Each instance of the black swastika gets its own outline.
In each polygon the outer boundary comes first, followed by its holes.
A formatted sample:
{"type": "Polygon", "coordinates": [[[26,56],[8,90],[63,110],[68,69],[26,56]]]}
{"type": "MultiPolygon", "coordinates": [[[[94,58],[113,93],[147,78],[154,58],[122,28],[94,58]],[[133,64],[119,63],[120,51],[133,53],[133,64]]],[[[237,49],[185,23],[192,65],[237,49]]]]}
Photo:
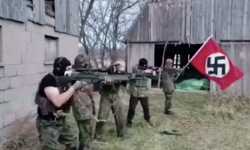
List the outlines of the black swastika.
{"type": "Polygon", "coordinates": [[[220,60],[224,60],[227,58],[224,56],[216,56],[218,57],[214,57],[214,61],[212,64],[211,59],[211,57],[208,58],[207,63],[207,68],[213,68],[213,70],[209,71],[208,70],[208,75],[215,74],[217,75],[218,73],[218,69],[221,68],[221,74],[224,75],[226,74],[226,68],[225,64],[218,64],[219,59],[220,60]]]}

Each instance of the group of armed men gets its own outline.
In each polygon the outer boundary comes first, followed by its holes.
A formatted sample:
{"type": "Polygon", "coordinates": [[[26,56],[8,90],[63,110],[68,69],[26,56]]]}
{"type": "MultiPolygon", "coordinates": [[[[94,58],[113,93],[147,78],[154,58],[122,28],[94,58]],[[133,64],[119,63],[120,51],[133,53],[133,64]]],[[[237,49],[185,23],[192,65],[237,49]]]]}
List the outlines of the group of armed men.
{"type": "MultiPolygon", "coordinates": [[[[148,91],[146,84],[148,80],[144,77],[138,76],[133,78],[129,84],[129,91],[130,97],[128,113],[126,122],[123,105],[119,95],[119,90],[122,82],[116,82],[107,76],[101,84],[88,84],[83,81],[77,81],[73,84],[70,84],[66,87],[58,87],[57,77],[64,76],[67,71],[72,70],[72,76],[78,72],[74,71],[78,68],[88,68],[90,63],[83,55],[78,55],[75,59],[73,66],[67,58],[63,57],[56,58],[53,65],[53,71],[43,77],[39,84],[35,99],[35,103],[38,105],[37,110],[38,117],[37,118],[36,123],[42,150],[59,150],[61,144],[66,146],[66,150],[87,150],[91,149],[92,142],[95,141],[105,142],[104,136],[104,132],[106,121],[108,118],[111,110],[115,120],[118,138],[127,137],[127,127],[132,127],[132,120],[135,114],[135,111],[138,101],[140,101],[144,114],[144,118],[149,126],[154,126],[150,120],[149,98],[148,91]],[[76,137],[66,118],[70,112],[71,106],[72,108],[73,115],[77,123],[79,130],[79,135],[76,137]],[[97,87],[99,85],[100,100],[98,116],[96,118],[95,105],[93,98],[93,92],[97,87]],[[137,85],[137,80],[140,81],[140,85],[137,85]],[[93,125],[95,121],[96,126],[93,125]]],[[[173,74],[169,73],[166,69],[175,70],[176,74],[179,70],[171,68],[173,63],[172,59],[167,59],[164,67],[159,69],[162,71],[162,87],[166,97],[164,114],[172,114],[171,109],[170,111],[172,95],[174,91],[173,74]]],[[[146,59],[142,58],[137,65],[133,67],[133,73],[138,73],[153,72],[149,69],[138,69],[141,67],[147,67],[148,63],[146,59]]]]}

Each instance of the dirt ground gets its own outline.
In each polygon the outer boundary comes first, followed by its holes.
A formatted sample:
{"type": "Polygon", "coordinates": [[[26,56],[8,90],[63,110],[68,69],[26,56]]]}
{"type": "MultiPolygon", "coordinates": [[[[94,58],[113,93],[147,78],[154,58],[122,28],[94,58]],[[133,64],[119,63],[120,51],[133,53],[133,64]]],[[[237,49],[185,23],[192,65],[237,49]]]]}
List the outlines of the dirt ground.
{"type": "MultiPolygon", "coordinates": [[[[210,100],[208,94],[200,93],[201,94],[180,92],[176,93],[173,100],[173,111],[175,112],[175,116],[167,116],[163,114],[164,104],[164,96],[162,93],[153,91],[150,95],[150,109],[154,126],[153,128],[149,128],[143,119],[143,114],[140,104],[137,108],[133,126],[128,131],[129,137],[124,139],[117,139],[116,134],[113,116],[111,114],[106,131],[105,136],[108,142],[107,144],[95,146],[95,150],[232,150],[237,149],[246,150],[250,150],[250,109],[248,101],[244,101],[230,97],[226,99],[217,98],[216,100],[210,100]],[[171,131],[174,130],[178,130],[181,135],[174,135],[162,134],[163,131],[171,131]]],[[[33,122],[28,125],[23,120],[23,125],[19,124],[19,129],[12,131],[16,134],[8,138],[8,146],[15,145],[25,145],[26,149],[38,149],[34,147],[37,145],[37,135],[33,122]],[[17,134],[20,130],[22,128],[22,134],[17,134]],[[25,131],[25,128],[30,129],[25,131]]],[[[129,100],[128,95],[122,94],[121,96],[125,107],[127,108],[129,100]]],[[[68,118],[74,128],[77,136],[78,131],[72,116],[68,118]]],[[[98,104],[99,95],[95,95],[96,103],[98,104]]],[[[123,113],[127,114],[127,110],[123,113]]]]}

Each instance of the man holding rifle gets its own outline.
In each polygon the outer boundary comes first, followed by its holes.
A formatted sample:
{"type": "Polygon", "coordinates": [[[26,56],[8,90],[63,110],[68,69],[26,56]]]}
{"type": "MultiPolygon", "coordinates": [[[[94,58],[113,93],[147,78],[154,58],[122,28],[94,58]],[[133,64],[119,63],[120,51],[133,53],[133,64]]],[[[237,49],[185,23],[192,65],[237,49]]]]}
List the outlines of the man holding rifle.
{"type": "MultiPolygon", "coordinates": [[[[107,120],[109,116],[110,112],[110,108],[112,110],[112,114],[114,115],[116,125],[117,133],[117,137],[123,137],[125,134],[125,128],[124,113],[123,109],[122,102],[119,95],[119,90],[121,85],[121,81],[113,81],[113,79],[107,81],[101,85],[100,93],[101,95],[99,107],[98,118],[100,120],[107,120]]],[[[97,122],[96,127],[95,139],[102,142],[106,142],[105,141],[103,136],[105,127],[105,122],[97,122]]],[[[113,63],[115,64],[111,65],[108,71],[109,73],[110,74],[121,71],[119,66],[117,63],[113,63]]]]}
{"type": "MultiPolygon", "coordinates": [[[[93,96],[94,86],[96,86],[92,84],[88,84],[88,87],[83,90],[76,92],[73,96],[72,107],[73,115],[77,123],[79,131],[79,146],[78,150],[86,150],[90,149],[90,145],[92,141],[92,130],[93,122],[95,118],[94,114],[95,108],[93,101],[93,96]]],[[[73,67],[73,69],[83,68],[87,68],[86,69],[90,67],[90,62],[86,59],[85,59],[83,55],[78,55],[75,59],[73,67]]],[[[74,72],[70,74],[70,76],[74,76],[79,74],[76,72],[74,72]]]]}
{"type": "Polygon", "coordinates": [[[38,116],[36,122],[37,127],[42,150],[60,150],[60,143],[66,146],[66,150],[76,150],[76,144],[75,146],[76,138],[70,128],[65,119],[65,114],[69,113],[71,104],[71,98],[74,93],[81,89],[86,89],[87,83],[83,81],[76,81],[72,86],[66,87],[60,87],[58,82],[56,78],[64,76],[65,71],[72,69],[70,61],[64,57],[59,57],[55,59],[53,66],[53,72],[48,74],[44,76],[39,84],[35,99],[35,102],[38,106],[37,110],[38,116]],[[62,88],[68,88],[66,90],[62,88]]]}
{"type": "MultiPolygon", "coordinates": [[[[138,76],[136,75],[135,77],[131,78],[130,83],[130,97],[128,113],[127,118],[127,126],[130,127],[131,127],[132,123],[132,120],[135,114],[135,110],[139,100],[143,109],[144,117],[144,118],[149,125],[149,126],[153,126],[150,120],[150,118],[149,101],[147,84],[148,78],[145,76],[138,76]]],[[[145,58],[141,58],[139,61],[139,64],[134,66],[132,72],[136,74],[137,73],[145,74],[148,73],[152,73],[152,69],[148,69],[148,63],[146,59],[145,58]]]]}

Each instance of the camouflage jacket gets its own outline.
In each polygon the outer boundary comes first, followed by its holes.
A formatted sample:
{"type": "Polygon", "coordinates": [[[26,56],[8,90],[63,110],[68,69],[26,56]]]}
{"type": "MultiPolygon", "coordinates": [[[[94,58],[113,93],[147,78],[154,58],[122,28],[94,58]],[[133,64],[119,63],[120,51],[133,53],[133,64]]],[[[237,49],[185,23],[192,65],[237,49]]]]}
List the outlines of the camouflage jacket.
{"type": "MultiPolygon", "coordinates": [[[[93,118],[92,111],[93,110],[92,103],[91,104],[92,97],[90,97],[88,93],[91,93],[85,89],[85,91],[77,91],[73,94],[72,99],[72,109],[73,115],[76,121],[84,120],[88,119],[92,119],[93,118]]],[[[74,72],[70,75],[73,76],[74,76],[78,74],[79,73],[74,72]]],[[[88,89],[91,91],[93,87],[91,84],[87,86],[91,87],[88,89]]]]}
{"type": "MultiPolygon", "coordinates": [[[[145,88],[135,86],[134,84],[130,82],[129,93],[131,96],[136,97],[147,97],[150,95],[148,94],[148,90],[145,86],[145,88]]],[[[138,69],[138,65],[135,65],[132,69],[132,73],[144,73],[144,70],[140,70],[138,69]]]]}
{"type": "Polygon", "coordinates": [[[174,92],[175,89],[174,80],[175,75],[181,72],[181,69],[173,68],[168,68],[164,67],[163,69],[162,76],[162,82],[163,92],[168,93],[170,94],[174,92]]]}
{"type": "Polygon", "coordinates": [[[92,109],[93,109],[92,107],[91,98],[88,94],[84,92],[78,91],[79,92],[75,92],[73,96],[72,107],[72,109],[73,115],[76,121],[84,120],[88,119],[92,119],[93,118],[92,111],[93,113],[92,109]]]}
{"type": "Polygon", "coordinates": [[[106,84],[104,83],[101,85],[100,94],[114,94],[119,93],[120,87],[120,83],[118,82],[116,83],[112,83],[106,84]]]}

